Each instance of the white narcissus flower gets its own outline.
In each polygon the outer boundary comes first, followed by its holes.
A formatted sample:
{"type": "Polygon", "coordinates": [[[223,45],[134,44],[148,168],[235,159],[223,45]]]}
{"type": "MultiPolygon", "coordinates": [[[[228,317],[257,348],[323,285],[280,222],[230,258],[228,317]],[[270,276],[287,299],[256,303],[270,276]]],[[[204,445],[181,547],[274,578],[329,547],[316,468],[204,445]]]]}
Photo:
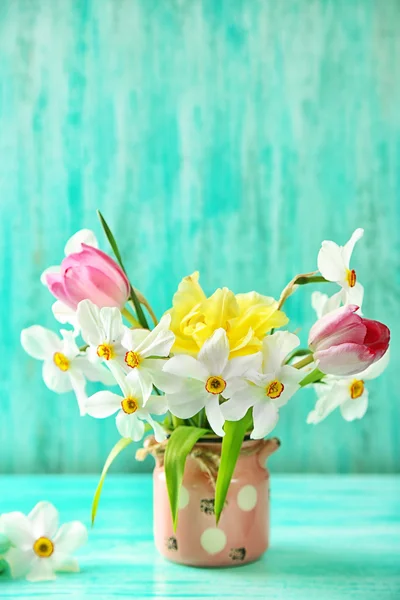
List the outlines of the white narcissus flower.
{"type": "Polygon", "coordinates": [[[288,402],[290,398],[300,387],[299,383],[304,377],[304,372],[289,365],[284,364],[285,360],[289,353],[299,345],[299,338],[290,332],[285,331],[266,336],[263,341],[262,355],[263,359],[261,372],[252,371],[246,374],[246,379],[250,382],[247,386],[233,394],[230,400],[222,405],[223,414],[226,420],[238,421],[244,416],[249,408],[253,407],[253,416],[254,428],[251,434],[251,438],[256,439],[262,438],[271,432],[277,423],[279,416],[279,408],[288,402]]]}
{"type": "Polygon", "coordinates": [[[113,363],[123,364],[123,361],[126,351],[121,342],[127,328],[123,325],[121,313],[119,309],[115,307],[108,307],[100,308],[89,300],[83,300],[78,304],[77,315],[78,321],[83,339],[89,346],[87,353],[90,360],[95,363],[101,361],[105,361],[110,368],[113,363]]]}
{"type": "Polygon", "coordinates": [[[220,403],[220,396],[226,399],[246,385],[243,376],[251,369],[257,370],[261,364],[261,353],[239,357],[228,360],[230,351],[229,342],[225,330],[220,328],[205,342],[196,358],[186,355],[177,355],[170,359],[164,366],[164,371],[184,379],[181,389],[177,392],[166,395],[169,410],[176,416],[184,419],[192,417],[204,408],[211,427],[218,436],[224,436],[223,426],[225,421],[220,403]]]}
{"type": "Polygon", "coordinates": [[[165,391],[176,391],[179,382],[161,370],[164,364],[163,358],[168,356],[175,339],[174,335],[169,329],[171,319],[170,315],[165,315],[152,331],[141,329],[130,330],[123,324],[121,314],[118,308],[105,307],[100,309],[89,300],[79,302],[77,313],[83,339],[90,345],[88,355],[93,362],[104,360],[115,375],[122,369],[130,376],[134,373],[139,376],[144,402],[146,402],[151,393],[153,385],[165,391]]]}
{"type": "Polygon", "coordinates": [[[54,332],[38,325],[34,325],[21,331],[21,344],[25,351],[32,357],[43,361],[42,375],[47,388],[59,394],[73,390],[76,394],[81,416],[84,412],[86,379],[101,382],[107,385],[115,383],[110,373],[100,365],[93,365],[76,344],[74,332],[61,330],[62,340],[54,332]]]}
{"type": "Polygon", "coordinates": [[[12,578],[25,577],[30,581],[54,580],[56,571],[79,572],[78,561],[71,555],[87,541],[87,528],[80,522],[76,521],[65,524],[59,528],[59,517],[57,509],[51,504],[47,502],[39,502],[27,516],[19,512],[15,512],[3,514],[1,519],[4,532],[11,543],[11,547],[3,557],[9,565],[12,578]]]}
{"type": "Polygon", "coordinates": [[[120,436],[137,441],[141,440],[144,434],[146,421],[153,429],[156,440],[160,442],[167,438],[162,426],[152,418],[152,415],[163,415],[167,410],[165,396],[151,396],[145,400],[139,374],[135,371],[129,379],[122,371],[116,377],[123,396],[107,391],[103,391],[96,393],[88,398],[86,404],[86,410],[89,415],[96,418],[106,418],[117,412],[116,423],[120,436]]]}
{"type": "Polygon", "coordinates": [[[366,413],[368,406],[368,390],[365,384],[366,381],[374,379],[381,375],[386,368],[389,362],[389,352],[388,350],[382,358],[357,375],[341,378],[327,375],[324,379],[325,383],[315,384],[314,387],[318,397],[315,407],[309,414],[307,418],[307,423],[312,424],[316,424],[322,421],[332,412],[339,407],[343,418],[348,421],[352,421],[356,419],[361,419],[366,413]]]}
{"type": "Polygon", "coordinates": [[[128,378],[138,375],[140,379],[143,390],[143,394],[146,401],[152,390],[153,384],[158,388],[166,392],[176,392],[180,386],[180,382],[178,378],[162,370],[166,362],[165,358],[169,356],[170,352],[175,340],[175,334],[169,329],[171,321],[171,315],[165,314],[161,319],[157,326],[151,331],[140,329],[133,330],[126,328],[122,341],[122,344],[126,350],[124,357],[124,367],[128,374],[128,378]]]}
{"type": "Polygon", "coordinates": [[[350,260],[356,242],[363,236],[364,231],[361,227],[355,230],[350,239],[343,247],[339,246],[334,241],[323,241],[318,256],[318,268],[321,274],[326,280],[334,282],[341,286],[340,292],[331,298],[331,302],[335,303],[334,297],[338,296],[339,300],[344,304],[354,304],[361,308],[364,294],[364,288],[357,280],[356,274],[355,270],[350,268],[350,260]]]}
{"type": "MultiPolygon", "coordinates": [[[[69,256],[70,254],[80,252],[82,249],[82,243],[93,247],[98,248],[98,241],[93,231],[86,229],[80,230],[70,237],[65,246],[64,251],[65,256],[69,256]]],[[[78,324],[76,312],[61,301],[57,300],[52,304],[52,311],[56,319],[63,324],[69,324],[73,326],[75,331],[78,332],[78,324]]],[[[61,269],[60,265],[49,267],[42,273],[40,279],[42,284],[47,287],[46,276],[49,273],[59,273],[61,269]]]]}

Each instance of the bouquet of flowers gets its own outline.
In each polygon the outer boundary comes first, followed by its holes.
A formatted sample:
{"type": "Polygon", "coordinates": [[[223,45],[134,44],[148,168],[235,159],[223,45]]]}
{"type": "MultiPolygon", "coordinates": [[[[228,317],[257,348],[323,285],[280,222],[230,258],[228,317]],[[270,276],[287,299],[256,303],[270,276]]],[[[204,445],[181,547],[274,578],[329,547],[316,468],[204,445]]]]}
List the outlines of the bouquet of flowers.
{"type": "Polygon", "coordinates": [[[348,421],[361,418],[367,410],[368,400],[366,381],[379,375],[387,365],[390,333],[385,324],[362,317],[363,289],[351,264],[351,257],[355,244],[363,235],[363,229],[357,229],[343,247],[331,241],[324,241],[318,255],[318,271],[297,275],[286,287],[278,300],[255,292],[236,294],[226,288],[218,289],[209,297],[203,292],[197,272],[182,279],[172,300],[172,307],[158,320],[146,298],[129,280],[116,241],[100,212],[100,219],[117,261],[99,249],[95,235],[89,230],[78,231],[66,244],[64,258],[60,266],[47,268],[41,279],[56,299],[53,308],[54,317],[69,329],[61,329],[61,337],[37,324],[22,330],[21,341],[26,352],[43,362],[43,379],[48,388],[57,393],[75,391],[80,414],[100,419],[116,415],[116,426],[121,437],[107,459],[95,497],[92,516],[94,520],[104,478],[111,463],[121,450],[133,441],[138,441],[151,432],[158,444],[166,443],[165,462],[166,480],[174,524],[177,519],[179,493],[187,456],[200,438],[222,438],[221,457],[215,491],[215,515],[218,522],[241,447],[246,436],[256,440],[267,436],[276,426],[280,411],[302,387],[314,386],[318,398],[307,422],[318,423],[339,407],[343,418],[348,421]],[[299,286],[334,281],[339,289],[332,297],[315,291],[311,299],[318,318],[309,333],[307,346],[302,348],[296,334],[290,330],[289,320],[283,309],[286,300],[299,286]],[[87,380],[120,387],[87,395],[87,380]]]}

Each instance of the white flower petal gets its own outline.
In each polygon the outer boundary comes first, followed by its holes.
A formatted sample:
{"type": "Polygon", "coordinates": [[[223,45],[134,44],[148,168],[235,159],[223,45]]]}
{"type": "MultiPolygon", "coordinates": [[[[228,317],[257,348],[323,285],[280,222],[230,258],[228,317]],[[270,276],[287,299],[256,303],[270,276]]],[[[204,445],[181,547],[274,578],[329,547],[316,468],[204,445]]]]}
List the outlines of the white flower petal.
{"type": "Polygon", "coordinates": [[[27,581],[33,582],[44,581],[51,581],[56,579],[53,562],[50,558],[43,558],[35,557],[30,564],[30,568],[26,576],[27,581]]]}
{"type": "Polygon", "coordinates": [[[155,387],[167,393],[172,393],[178,391],[182,385],[182,378],[175,376],[162,370],[167,361],[163,359],[145,359],[140,366],[140,370],[146,370],[149,374],[155,387]]]}
{"type": "Polygon", "coordinates": [[[172,331],[169,330],[169,326],[171,321],[171,315],[164,315],[158,324],[147,336],[140,344],[137,348],[137,352],[146,358],[150,356],[165,357],[169,355],[175,340],[175,336],[172,331]]]}
{"type": "Polygon", "coordinates": [[[80,350],[76,342],[77,333],[71,330],[61,329],[60,332],[62,336],[62,345],[61,352],[71,360],[75,358],[80,355],[80,350]]]}
{"type": "Polygon", "coordinates": [[[148,400],[146,404],[145,409],[141,409],[139,413],[147,414],[162,415],[167,412],[167,403],[165,397],[166,396],[151,395],[148,400]]]}
{"type": "Polygon", "coordinates": [[[88,536],[87,528],[80,521],[74,521],[62,525],[54,538],[54,544],[55,550],[64,554],[68,555],[72,554],[79,548],[87,542],[88,536]]]}
{"type": "Polygon", "coordinates": [[[109,342],[115,343],[120,341],[122,338],[125,330],[125,326],[123,325],[121,312],[118,308],[114,307],[104,307],[100,309],[100,316],[101,322],[104,328],[106,339],[109,342]]]}
{"type": "Polygon", "coordinates": [[[173,357],[167,361],[163,368],[165,372],[185,378],[192,378],[204,382],[208,377],[209,373],[203,364],[198,360],[190,356],[181,354],[173,357]]]}
{"type": "MultiPolygon", "coordinates": [[[[256,399],[247,389],[233,395],[231,399],[221,405],[221,409],[225,420],[230,421],[237,421],[244,417],[250,407],[253,406],[256,401],[258,401],[258,393],[256,399]]],[[[254,388],[258,390],[260,388],[254,388]]]]}
{"type": "Polygon", "coordinates": [[[365,388],[363,394],[359,398],[353,399],[349,397],[347,400],[340,405],[340,410],[342,415],[344,419],[348,421],[352,421],[356,419],[361,419],[365,414],[367,410],[368,406],[368,390],[365,388]]]}
{"type": "Polygon", "coordinates": [[[33,532],[31,523],[27,516],[19,512],[14,512],[10,513],[2,514],[2,525],[4,533],[13,545],[22,550],[27,550],[32,548],[35,538],[33,532]]]}
{"type": "Polygon", "coordinates": [[[116,418],[116,424],[118,431],[122,437],[131,439],[134,441],[140,441],[143,437],[145,428],[142,420],[137,417],[135,413],[131,414],[126,414],[121,410],[118,414],[116,418]]]}
{"type": "Polygon", "coordinates": [[[297,347],[300,343],[299,338],[294,334],[287,331],[278,331],[271,335],[267,335],[263,340],[263,348],[262,352],[263,356],[263,372],[268,373],[277,371],[289,353],[297,347]]]}
{"type": "Polygon", "coordinates": [[[126,383],[129,385],[131,394],[136,398],[140,400],[143,405],[145,405],[152,392],[153,388],[153,381],[151,375],[145,368],[138,367],[133,369],[126,377],[126,383]]]}
{"type": "Polygon", "coordinates": [[[263,438],[271,432],[277,424],[279,417],[278,409],[272,401],[264,401],[257,403],[253,408],[253,414],[254,428],[250,437],[253,439],[259,439],[263,438]]]}
{"type": "Polygon", "coordinates": [[[56,300],[52,306],[52,311],[54,316],[56,320],[63,324],[69,324],[73,326],[75,334],[79,333],[79,326],[76,311],[71,308],[59,300],[56,300]]]}
{"type": "Polygon", "coordinates": [[[353,233],[350,239],[344,246],[342,249],[342,255],[345,266],[349,268],[350,261],[353,250],[355,245],[359,239],[361,239],[364,233],[364,229],[358,227],[353,233]]]}
{"type": "Polygon", "coordinates": [[[74,366],[68,370],[70,382],[75,394],[80,412],[80,416],[84,416],[86,413],[86,404],[87,400],[86,387],[86,380],[82,372],[74,366]]]}
{"type": "Polygon", "coordinates": [[[74,361],[77,367],[84,375],[89,381],[97,382],[101,382],[105,385],[115,385],[116,382],[114,377],[110,370],[101,364],[97,364],[93,363],[85,356],[80,356],[74,361]]]}
{"type": "Polygon", "coordinates": [[[105,418],[110,416],[116,412],[117,410],[121,408],[122,397],[109,391],[100,391],[87,398],[85,407],[88,415],[97,418],[105,418]]]}
{"type": "Polygon", "coordinates": [[[76,314],[82,336],[86,343],[96,346],[105,341],[105,331],[100,318],[100,309],[93,303],[89,300],[84,300],[79,302],[76,314]]]}
{"type": "Polygon", "coordinates": [[[219,327],[213,334],[203,345],[198,355],[198,359],[206,368],[210,375],[221,375],[227,364],[230,350],[229,343],[225,330],[219,327]]]}
{"type": "Polygon", "coordinates": [[[132,329],[126,328],[122,337],[121,342],[125,349],[130,350],[137,351],[140,345],[145,341],[149,334],[149,330],[145,329],[132,329]]]}
{"type": "Polygon", "coordinates": [[[346,299],[345,304],[354,304],[358,306],[358,307],[362,307],[363,300],[364,294],[364,288],[358,281],[354,287],[346,287],[345,289],[346,299]]]}
{"type": "Polygon", "coordinates": [[[330,297],[326,294],[316,291],[312,293],[311,300],[312,306],[316,313],[319,320],[321,318],[330,312],[337,309],[341,303],[342,294],[342,290],[341,290],[330,297]]]}
{"type": "Polygon", "coordinates": [[[260,370],[262,363],[262,355],[261,351],[256,353],[230,359],[221,374],[224,380],[228,380],[233,377],[235,378],[243,376],[250,370],[260,370]]]}
{"type": "Polygon", "coordinates": [[[155,438],[158,443],[162,442],[167,438],[166,433],[162,425],[150,417],[148,416],[145,420],[150,424],[153,429],[155,438]]]}
{"type": "Polygon", "coordinates": [[[238,377],[234,377],[226,381],[226,386],[222,394],[222,396],[226,399],[232,398],[232,395],[243,390],[248,388],[248,384],[245,378],[238,377]]]}
{"type": "Polygon", "coordinates": [[[307,418],[307,423],[311,423],[316,424],[323,420],[349,397],[349,391],[347,382],[342,383],[338,381],[334,385],[328,386],[325,394],[320,396],[316,402],[314,410],[310,412],[307,418]]]}
{"type": "Polygon", "coordinates": [[[318,256],[318,268],[322,276],[329,281],[337,282],[345,279],[346,275],[346,266],[343,259],[341,249],[337,244],[332,241],[323,241],[318,256]]]}
{"type": "Polygon", "coordinates": [[[51,390],[59,394],[67,392],[72,390],[72,386],[68,370],[64,371],[60,370],[54,363],[53,360],[47,360],[43,362],[42,371],[42,375],[45,385],[51,390]]]}
{"type": "Polygon", "coordinates": [[[218,436],[223,437],[225,434],[223,427],[225,420],[219,402],[219,396],[215,395],[209,394],[210,397],[205,406],[205,410],[207,418],[212,429],[218,436]]]}
{"type": "Polygon", "coordinates": [[[35,557],[32,546],[26,550],[22,550],[16,547],[12,547],[7,553],[6,558],[6,562],[8,563],[12,577],[15,579],[22,577],[29,571],[31,563],[34,561],[35,557]]]}
{"type": "Polygon", "coordinates": [[[94,232],[88,229],[81,229],[71,236],[65,245],[64,252],[66,256],[73,253],[79,253],[82,249],[82,243],[95,248],[98,248],[98,242],[94,232]]]}
{"type": "Polygon", "coordinates": [[[167,394],[165,397],[170,411],[176,416],[180,418],[189,418],[195,415],[204,407],[209,395],[202,384],[195,380],[187,381],[179,392],[171,394],[167,394]]]}
{"type": "Polygon", "coordinates": [[[39,325],[34,325],[21,331],[21,344],[24,350],[31,356],[36,359],[43,360],[50,357],[61,348],[62,342],[54,332],[39,325]]]}
{"type": "Polygon", "coordinates": [[[28,515],[28,518],[32,525],[32,531],[35,538],[45,537],[53,539],[58,529],[59,518],[59,514],[55,506],[48,502],[41,501],[36,505],[28,515]]]}

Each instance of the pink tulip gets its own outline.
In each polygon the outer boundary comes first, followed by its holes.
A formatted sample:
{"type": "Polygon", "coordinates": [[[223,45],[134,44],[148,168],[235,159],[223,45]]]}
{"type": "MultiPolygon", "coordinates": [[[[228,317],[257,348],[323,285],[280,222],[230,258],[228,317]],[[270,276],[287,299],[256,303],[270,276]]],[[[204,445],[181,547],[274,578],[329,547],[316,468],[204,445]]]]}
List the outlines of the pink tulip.
{"type": "Polygon", "coordinates": [[[311,329],[309,336],[309,345],[318,364],[318,368],[324,373],[341,376],[353,375],[362,371],[382,357],[388,349],[390,337],[390,331],[385,325],[379,322],[363,318],[355,313],[359,308],[355,305],[347,305],[329,313],[317,321],[311,329]]]}
{"type": "Polygon", "coordinates": [[[99,307],[115,307],[122,308],[128,299],[130,292],[129,281],[122,270],[108,255],[94,247],[82,243],[82,248],[80,252],[70,254],[62,261],[60,273],[46,273],[45,279],[50,292],[59,300],[75,311],[80,300],[89,299],[99,307]]]}

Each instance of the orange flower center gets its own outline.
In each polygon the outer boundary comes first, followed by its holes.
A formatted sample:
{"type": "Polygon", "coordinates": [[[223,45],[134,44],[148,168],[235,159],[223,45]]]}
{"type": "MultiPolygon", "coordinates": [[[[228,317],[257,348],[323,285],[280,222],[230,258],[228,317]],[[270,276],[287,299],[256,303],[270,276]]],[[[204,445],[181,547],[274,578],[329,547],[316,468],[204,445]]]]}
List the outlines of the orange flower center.
{"type": "Polygon", "coordinates": [[[141,361],[141,358],[139,354],[133,351],[129,351],[127,352],[126,352],[124,360],[125,360],[126,365],[133,369],[138,367],[141,361]]]}
{"type": "Polygon", "coordinates": [[[62,353],[60,352],[56,352],[53,356],[53,360],[55,365],[62,371],[64,372],[68,370],[70,366],[70,362],[68,358],[62,353]]]}
{"type": "Polygon", "coordinates": [[[266,394],[269,398],[274,399],[279,398],[282,393],[284,390],[284,384],[282,383],[278,380],[274,380],[270,382],[269,382],[267,386],[266,387],[266,394]]]}
{"type": "Polygon", "coordinates": [[[97,347],[97,355],[107,361],[113,359],[115,356],[114,350],[112,345],[105,343],[101,344],[97,347]]]}
{"type": "Polygon", "coordinates": [[[37,556],[44,558],[48,558],[53,554],[54,550],[54,545],[52,541],[46,537],[40,537],[34,542],[33,549],[37,556]]]}
{"type": "Polygon", "coordinates": [[[126,397],[128,398],[123,399],[121,403],[122,410],[127,414],[132,414],[136,412],[139,408],[139,406],[138,402],[135,398],[131,397],[126,397]]]}
{"type": "Polygon", "coordinates": [[[226,386],[226,381],[222,378],[218,376],[212,376],[207,379],[206,385],[205,383],[205,388],[209,393],[214,394],[220,394],[225,390],[226,386]]]}
{"type": "Polygon", "coordinates": [[[348,268],[346,277],[348,284],[351,288],[355,286],[357,279],[355,270],[349,270],[348,268]]]}
{"type": "Polygon", "coordinates": [[[363,395],[364,389],[364,381],[362,380],[355,380],[351,383],[350,388],[350,394],[352,399],[356,399],[363,395]]]}

